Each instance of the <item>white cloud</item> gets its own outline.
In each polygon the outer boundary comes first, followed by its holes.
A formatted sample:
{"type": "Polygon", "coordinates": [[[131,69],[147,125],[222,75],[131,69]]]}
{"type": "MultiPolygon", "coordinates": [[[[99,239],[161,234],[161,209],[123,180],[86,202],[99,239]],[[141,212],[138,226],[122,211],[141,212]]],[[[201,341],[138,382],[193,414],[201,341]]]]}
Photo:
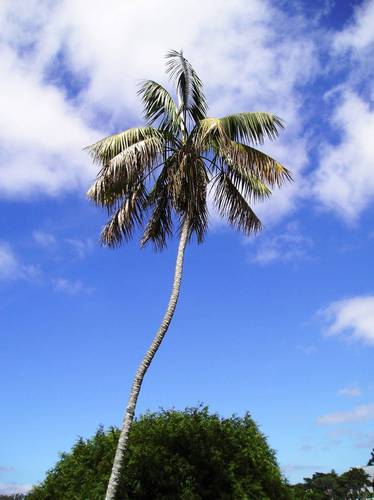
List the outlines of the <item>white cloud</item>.
{"type": "Polygon", "coordinates": [[[85,286],[80,280],[71,280],[64,278],[58,278],[51,280],[55,290],[60,291],[69,295],[75,295],[81,293],[92,293],[93,289],[85,286]]]}
{"type": "MultiPolygon", "coordinates": [[[[32,281],[39,280],[42,275],[38,268],[36,266],[24,264],[13,251],[9,244],[5,242],[0,242],[0,281],[12,281],[21,280],[32,281]]],[[[54,289],[71,295],[75,295],[79,293],[85,293],[89,294],[93,292],[93,288],[85,286],[80,280],[72,280],[61,277],[48,279],[48,282],[52,285],[54,289]]],[[[50,241],[43,232],[40,245],[51,245],[50,241]]],[[[82,250],[80,247],[74,250],[80,258],[83,253],[87,251],[85,247],[82,250]]]]}
{"type": "Polygon", "coordinates": [[[4,243],[0,243],[0,279],[3,280],[15,279],[19,276],[20,266],[17,259],[11,249],[8,245],[4,243]]]}
{"type": "Polygon", "coordinates": [[[348,334],[353,339],[363,342],[367,344],[374,345],[374,296],[359,296],[335,302],[325,309],[322,313],[328,323],[327,335],[341,335],[348,334]]]}
{"type": "Polygon", "coordinates": [[[330,209],[349,222],[354,222],[367,206],[374,201],[374,150],[372,138],[374,134],[374,109],[353,91],[345,90],[332,117],[332,121],[336,128],[341,134],[341,141],[336,145],[321,145],[321,156],[319,168],[315,176],[314,192],[316,196],[326,208],[330,209]]]}
{"type": "Polygon", "coordinates": [[[342,388],[338,391],[338,395],[348,397],[358,397],[362,395],[362,389],[357,386],[350,386],[342,388]]]}
{"type": "MultiPolygon", "coordinates": [[[[190,0],[187,16],[183,4],[169,0],[126,2],[93,0],[49,2],[33,0],[26,11],[21,0],[4,0],[2,7],[0,27],[2,33],[1,72],[8,75],[0,84],[2,115],[0,142],[6,146],[1,158],[0,195],[24,196],[35,190],[54,195],[65,189],[83,188],[92,176],[93,171],[87,159],[79,150],[99,135],[91,121],[98,110],[110,118],[105,121],[105,133],[111,132],[114,124],[125,128],[141,120],[141,111],[136,97],[137,83],[144,78],[165,79],[163,55],[170,48],[183,48],[205,82],[213,116],[236,111],[260,109],[276,112],[286,120],[287,129],[276,144],[266,148],[294,171],[297,179],[306,162],[306,145],[300,138],[303,123],[301,111],[302,103],[298,89],[316,69],[315,47],[310,32],[300,16],[291,20],[265,0],[204,0],[190,0]],[[85,85],[77,97],[69,98],[61,80],[62,68],[72,81],[85,81],[85,85]]],[[[292,210],[302,190],[299,184],[275,195],[273,200],[260,209],[266,220],[275,220],[292,210]]]]}
{"type": "Polygon", "coordinates": [[[0,242],[0,281],[9,281],[23,279],[28,280],[32,280],[38,277],[39,273],[38,269],[32,265],[26,265],[20,262],[18,258],[10,246],[5,242],[0,242]]]}
{"type": "Polygon", "coordinates": [[[360,51],[367,48],[369,46],[374,43],[374,32],[373,28],[374,24],[374,0],[365,0],[362,5],[356,7],[353,22],[335,37],[334,44],[335,48],[340,51],[348,49],[352,49],[356,51],[360,51]]]}
{"type": "Polygon", "coordinates": [[[33,238],[36,243],[42,247],[46,248],[55,247],[56,243],[56,239],[54,235],[50,233],[42,231],[34,231],[33,234],[33,238]]]}
{"type": "Polygon", "coordinates": [[[286,230],[282,233],[271,237],[264,237],[256,242],[256,249],[250,257],[251,261],[257,263],[264,265],[272,263],[275,261],[288,262],[292,263],[301,259],[305,259],[312,244],[312,241],[301,234],[298,228],[298,224],[294,222],[287,224],[286,230]]]}
{"type": "Polygon", "coordinates": [[[337,424],[353,422],[365,421],[370,420],[374,420],[374,403],[370,404],[357,406],[353,409],[349,411],[344,411],[332,413],[320,416],[317,420],[317,423],[323,425],[337,424]]]}
{"type": "Polygon", "coordinates": [[[0,483],[0,494],[5,495],[26,494],[32,489],[32,485],[28,484],[10,483],[0,483]]]}
{"type": "Polygon", "coordinates": [[[333,141],[324,139],[319,144],[320,157],[319,166],[313,181],[313,193],[324,208],[330,210],[349,223],[355,222],[366,208],[374,202],[374,148],[372,138],[374,134],[374,111],[373,107],[374,95],[374,63],[372,58],[374,38],[374,0],[369,0],[355,7],[351,22],[340,31],[331,34],[331,71],[338,69],[341,79],[335,86],[325,94],[325,106],[327,111],[332,105],[332,112],[329,124],[335,137],[333,141]]]}
{"type": "Polygon", "coordinates": [[[0,142],[1,146],[0,165],[0,195],[23,197],[39,191],[54,195],[61,191],[82,185],[88,178],[93,176],[93,170],[81,148],[91,142],[98,136],[96,132],[85,124],[79,114],[64,98],[61,92],[56,88],[40,81],[40,75],[36,75],[31,69],[26,67],[14,53],[8,49],[0,48],[0,72],[8,76],[0,80],[0,142]]]}

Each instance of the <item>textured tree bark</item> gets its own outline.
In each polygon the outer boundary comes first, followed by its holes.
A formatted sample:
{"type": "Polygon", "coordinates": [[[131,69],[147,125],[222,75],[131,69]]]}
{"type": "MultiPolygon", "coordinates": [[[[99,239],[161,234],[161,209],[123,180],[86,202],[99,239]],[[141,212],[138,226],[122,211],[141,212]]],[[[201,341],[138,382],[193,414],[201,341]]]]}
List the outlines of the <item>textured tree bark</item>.
{"type": "Polygon", "coordinates": [[[118,487],[125,452],[127,448],[129,432],[134,418],[136,404],[144,377],[168,329],[174,313],[178,299],[180,290],[185,250],[189,234],[189,222],[187,217],[183,224],[178,248],[173,284],[171,293],[166,311],[160,326],[144,358],[140,364],[135,375],[123,421],[122,427],[112,468],[111,476],[107,488],[105,500],[115,500],[118,487]]]}

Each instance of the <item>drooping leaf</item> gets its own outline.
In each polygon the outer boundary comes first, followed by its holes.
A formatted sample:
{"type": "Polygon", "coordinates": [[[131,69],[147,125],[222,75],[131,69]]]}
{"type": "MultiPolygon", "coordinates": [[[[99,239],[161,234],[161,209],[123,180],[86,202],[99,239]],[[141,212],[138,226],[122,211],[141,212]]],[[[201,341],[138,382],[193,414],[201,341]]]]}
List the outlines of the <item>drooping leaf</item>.
{"type": "Polygon", "coordinates": [[[143,183],[139,183],[133,190],[133,191],[126,194],[120,206],[116,209],[103,229],[101,233],[101,240],[104,246],[115,247],[120,245],[124,241],[130,240],[136,227],[141,227],[144,215],[144,211],[147,206],[147,191],[143,183]]]}
{"type": "Polygon", "coordinates": [[[221,145],[219,142],[214,145],[214,150],[224,161],[230,169],[231,166],[242,172],[255,177],[271,187],[277,186],[280,187],[287,181],[293,180],[290,173],[284,166],[274,159],[264,153],[253,147],[233,141],[229,141],[221,145]]]}
{"type": "Polygon", "coordinates": [[[221,216],[226,219],[231,225],[244,232],[245,236],[253,232],[258,232],[262,226],[261,222],[252,209],[244,197],[235,186],[227,173],[222,172],[216,179],[214,185],[214,201],[221,216]]]}

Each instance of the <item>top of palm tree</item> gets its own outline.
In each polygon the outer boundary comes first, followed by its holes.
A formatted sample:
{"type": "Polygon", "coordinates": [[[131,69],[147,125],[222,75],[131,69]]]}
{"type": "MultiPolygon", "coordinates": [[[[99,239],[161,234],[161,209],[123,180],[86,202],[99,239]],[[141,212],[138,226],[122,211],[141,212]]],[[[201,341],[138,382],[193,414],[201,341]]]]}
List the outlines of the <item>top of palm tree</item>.
{"type": "Polygon", "coordinates": [[[86,148],[100,167],[96,180],[89,190],[88,195],[96,204],[106,207],[110,217],[101,234],[103,244],[114,247],[131,238],[135,229],[139,226],[143,230],[141,245],[152,242],[156,249],[162,249],[173,232],[174,224],[180,229],[185,220],[189,223],[190,236],[194,233],[200,243],[203,239],[208,227],[207,199],[210,192],[214,203],[222,217],[246,234],[260,230],[262,224],[251,207],[252,202],[266,198],[271,194],[271,188],[292,179],[290,173],[283,165],[254,147],[263,143],[265,138],[274,139],[283,125],[281,119],[273,114],[262,112],[247,112],[234,114],[219,118],[207,117],[207,105],[201,81],[193,68],[182,52],[172,50],[166,56],[166,69],[176,91],[176,99],[159,83],[149,80],[143,82],[138,93],[143,101],[145,123],[144,127],[131,128],[105,138],[86,148]]]}

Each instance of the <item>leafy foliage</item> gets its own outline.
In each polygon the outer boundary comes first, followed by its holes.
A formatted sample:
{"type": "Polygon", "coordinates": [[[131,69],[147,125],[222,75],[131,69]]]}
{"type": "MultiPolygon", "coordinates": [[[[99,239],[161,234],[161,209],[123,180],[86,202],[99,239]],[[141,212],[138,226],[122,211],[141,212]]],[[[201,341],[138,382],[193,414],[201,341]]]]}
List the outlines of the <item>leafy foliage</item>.
{"type": "Polygon", "coordinates": [[[367,473],[362,468],[352,468],[339,476],[333,469],[330,473],[316,473],[310,478],[305,478],[303,483],[293,486],[294,496],[295,500],[358,500],[372,498],[368,488],[372,485],[367,473]]]}
{"type": "MultiPolygon", "coordinates": [[[[206,407],[187,409],[183,412],[172,410],[146,414],[135,421],[130,432],[130,439],[117,499],[173,499],[190,500],[207,499],[227,499],[280,500],[290,498],[288,488],[281,476],[273,451],[269,448],[265,439],[250,416],[225,418],[210,414],[206,407]]],[[[59,500],[65,499],[88,500],[101,500],[104,496],[119,433],[118,429],[111,429],[106,433],[101,427],[92,439],[87,440],[79,439],[70,453],[63,454],[54,468],[48,472],[45,480],[28,495],[27,500],[59,500]]]]}

